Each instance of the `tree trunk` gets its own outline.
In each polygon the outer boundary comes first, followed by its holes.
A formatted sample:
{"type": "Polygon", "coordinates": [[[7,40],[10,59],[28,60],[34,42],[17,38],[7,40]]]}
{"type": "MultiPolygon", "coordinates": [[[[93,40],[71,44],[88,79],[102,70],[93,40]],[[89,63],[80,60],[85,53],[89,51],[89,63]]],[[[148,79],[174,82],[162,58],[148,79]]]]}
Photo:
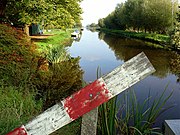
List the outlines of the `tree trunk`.
{"type": "Polygon", "coordinates": [[[5,9],[7,4],[7,0],[0,0],[0,24],[2,22],[5,14],[5,9]]]}

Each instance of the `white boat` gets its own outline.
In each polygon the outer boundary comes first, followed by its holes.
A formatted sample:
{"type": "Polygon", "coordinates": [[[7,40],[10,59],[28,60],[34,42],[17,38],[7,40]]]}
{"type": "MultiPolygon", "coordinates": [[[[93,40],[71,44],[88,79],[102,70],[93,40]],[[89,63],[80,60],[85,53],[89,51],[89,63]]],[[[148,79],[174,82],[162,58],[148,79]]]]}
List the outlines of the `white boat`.
{"type": "Polygon", "coordinates": [[[71,33],[71,37],[79,37],[80,33],[79,30],[75,30],[75,31],[71,33]]]}

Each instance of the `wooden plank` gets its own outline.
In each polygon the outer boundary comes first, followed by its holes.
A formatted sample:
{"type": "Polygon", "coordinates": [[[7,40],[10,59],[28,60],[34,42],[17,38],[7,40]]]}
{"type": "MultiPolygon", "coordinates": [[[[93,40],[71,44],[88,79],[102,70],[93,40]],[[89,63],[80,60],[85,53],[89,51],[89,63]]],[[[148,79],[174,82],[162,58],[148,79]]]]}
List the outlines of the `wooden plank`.
{"type": "Polygon", "coordinates": [[[149,75],[155,71],[155,70],[144,53],[140,53],[140,54],[131,59],[125,63],[121,66],[118,67],[108,74],[100,78],[79,91],[68,97],[59,103],[50,108],[25,125],[25,129],[26,129],[28,135],[42,135],[46,134],[47,135],[53,132],[67,124],[83,115],[102,104],[131,86],[149,75]]]}
{"type": "MultiPolygon", "coordinates": [[[[144,55],[143,53],[134,58],[129,61],[125,62],[127,63],[125,64],[120,67],[118,67],[115,69],[110,73],[109,74],[102,77],[108,88],[107,88],[114,96],[118,94],[119,94],[120,90],[123,91],[127,88],[133,85],[132,80],[135,82],[133,83],[135,83],[144,78],[148,73],[149,75],[149,71],[154,71],[154,69],[149,61],[144,55]],[[140,72],[144,71],[143,72],[143,73],[140,72]],[[134,70],[131,69],[133,68],[134,70]],[[140,78],[137,77],[139,76],[140,78]],[[143,75],[144,73],[144,77],[143,75]],[[135,70],[136,69],[138,70],[135,70]]],[[[89,111],[91,112],[84,114],[82,120],[81,135],[96,135],[96,130],[97,120],[91,119],[91,117],[96,118],[97,114],[97,112],[91,111],[93,112],[89,111]]]]}
{"type": "Polygon", "coordinates": [[[63,103],[59,103],[50,108],[43,113],[38,116],[33,120],[29,122],[29,123],[25,125],[25,127],[28,133],[28,135],[42,135],[46,134],[47,135],[66,125],[72,121],[71,119],[64,108],[62,104],[63,103]]]}
{"type": "Polygon", "coordinates": [[[165,120],[165,135],[180,135],[180,119],[176,119],[174,120],[165,120]]]}
{"type": "Polygon", "coordinates": [[[94,109],[84,115],[83,115],[82,119],[81,130],[81,135],[96,135],[97,126],[98,114],[98,107],[94,109]]]}

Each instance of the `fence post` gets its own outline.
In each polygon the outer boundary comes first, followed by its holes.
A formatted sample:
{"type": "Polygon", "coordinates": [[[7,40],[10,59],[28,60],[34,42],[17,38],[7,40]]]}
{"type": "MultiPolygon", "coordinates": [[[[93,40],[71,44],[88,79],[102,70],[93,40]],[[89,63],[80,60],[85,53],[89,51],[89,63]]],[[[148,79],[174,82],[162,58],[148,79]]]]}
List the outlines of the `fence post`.
{"type": "Polygon", "coordinates": [[[97,126],[98,116],[98,107],[94,109],[82,116],[81,132],[81,135],[96,135],[97,126]]]}
{"type": "MultiPolygon", "coordinates": [[[[55,105],[48,109],[44,112],[25,125],[22,132],[19,132],[23,135],[47,135],[66,125],[80,117],[89,112],[100,105],[109,100],[133,85],[146,77],[155,71],[154,67],[152,65],[148,59],[143,52],[129,60],[124,63],[123,65],[116,68],[111,72],[108,74],[103,76],[92,83],[88,85],[79,91],[68,97],[59,103],[55,105]]],[[[18,135],[19,131],[21,131],[22,131],[22,127],[20,128],[15,129],[17,130],[11,132],[11,134],[6,134],[9,135],[18,135]]]]}

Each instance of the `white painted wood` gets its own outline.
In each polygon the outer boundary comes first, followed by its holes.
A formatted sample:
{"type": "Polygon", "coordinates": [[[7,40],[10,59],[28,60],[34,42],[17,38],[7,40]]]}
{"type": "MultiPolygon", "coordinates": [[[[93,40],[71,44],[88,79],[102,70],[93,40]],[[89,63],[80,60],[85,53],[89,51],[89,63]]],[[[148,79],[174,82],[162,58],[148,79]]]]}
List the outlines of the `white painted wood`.
{"type": "Polygon", "coordinates": [[[29,123],[25,125],[25,127],[27,131],[28,135],[47,135],[66,125],[72,121],[64,108],[62,104],[63,103],[59,103],[50,108],[38,116],[33,120],[29,122],[29,123]]]}
{"type": "MultiPolygon", "coordinates": [[[[101,82],[103,82],[102,85],[106,85],[108,92],[110,98],[114,97],[115,96],[131,86],[149,75],[155,71],[155,70],[143,52],[125,63],[122,66],[118,67],[110,73],[106,75],[99,79],[97,79],[101,82]]],[[[66,125],[72,121],[73,121],[65,109],[63,105],[63,101],[60,103],[55,105],[47,110],[25,125],[25,127],[28,133],[28,135],[47,135],[66,125]]],[[[105,91],[104,94],[106,94],[105,91]]],[[[98,96],[98,95],[99,94],[95,95],[98,96]]]]}
{"type": "Polygon", "coordinates": [[[120,93],[133,85],[146,77],[156,71],[144,53],[142,52],[133,58],[124,63],[123,65],[118,67],[108,74],[102,77],[107,87],[107,88],[113,96],[113,97],[119,94],[120,93]]]}
{"type": "Polygon", "coordinates": [[[180,119],[175,119],[177,120],[165,120],[165,135],[180,135],[180,119]]]}

